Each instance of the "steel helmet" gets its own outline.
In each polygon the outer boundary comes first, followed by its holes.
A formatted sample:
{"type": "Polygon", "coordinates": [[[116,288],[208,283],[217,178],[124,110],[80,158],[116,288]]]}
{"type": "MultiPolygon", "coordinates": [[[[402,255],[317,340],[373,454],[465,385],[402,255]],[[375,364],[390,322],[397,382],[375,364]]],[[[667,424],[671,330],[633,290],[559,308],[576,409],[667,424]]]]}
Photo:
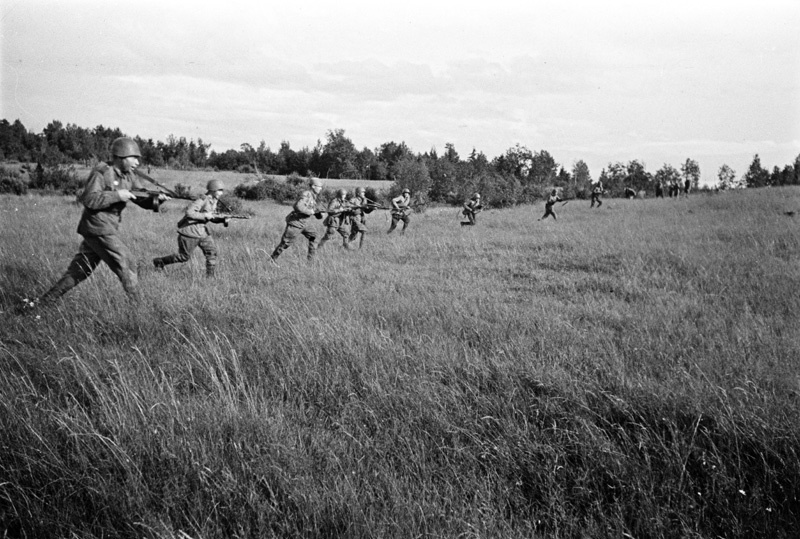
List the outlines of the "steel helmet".
{"type": "Polygon", "coordinates": [[[347,194],[347,190],[342,188],[337,191],[337,195],[342,198],[346,197],[347,194]]]}
{"type": "Polygon", "coordinates": [[[358,189],[357,187],[356,194],[359,195],[364,195],[365,193],[366,192],[364,187],[359,187],[358,189]]]}
{"type": "Polygon", "coordinates": [[[122,158],[132,156],[141,157],[141,153],[137,143],[132,139],[128,137],[119,137],[112,142],[111,149],[112,156],[122,158]]]}
{"type": "Polygon", "coordinates": [[[314,177],[316,178],[311,178],[309,181],[309,186],[314,187],[322,187],[322,181],[318,178],[314,177]]]}
{"type": "Polygon", "coordinates": [[[410,190],[408,188],[404,188],[406,189],[403,189],[402,194],[410,194],[410,190]]]}
{"type": "Polygon", "coordinates": [[[473,197],[473,198],[477,199],[481,198],[481,195],[480,194],[476,192],[473,197]]]}
{"type": "Polygon", "coordinates": [[[224,190],[224,186],[221,180],[217,179],[213,179],[208,181],[207,186],[207,192],[210,192],[220,190],[224,190]]]}

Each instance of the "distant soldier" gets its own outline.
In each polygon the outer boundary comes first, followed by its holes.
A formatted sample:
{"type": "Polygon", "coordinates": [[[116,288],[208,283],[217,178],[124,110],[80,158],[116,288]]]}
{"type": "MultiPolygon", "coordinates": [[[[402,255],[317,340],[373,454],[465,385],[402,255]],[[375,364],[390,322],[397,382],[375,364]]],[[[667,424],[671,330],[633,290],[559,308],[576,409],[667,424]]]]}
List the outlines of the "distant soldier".
{"type": "Polygon", "coordinates": [[[349,239],[350,231],[348,227],[350,221],[349,216],[350,205],[347,199],[347,191],[344,189],[338,189],[337,196],[329,204],[326,218],[324,224],[327,228],[325,234],[319,243],[318,248],[322,248],[325,243],[334,237],[337,232],[343,237],[343,247],[349,250],[349,239]]]}
{"type": "Polygon", "coordinates": [[[354,242],[360,233],[359,248],[363,246],[364,237],[367,231],[366,220],[366,215],[372,212],[374,208],[370,207],[370,202],[367,198],[365,188],[358,187],[354,196],[350,198],[349,203],[351,207],[350,216],[350,221],[351,230],[349,238],[350,243],[354,242]]]}
{"type": "Polygon", "coordinates": [[[538,221],[545,220],[548,216],[552,216],[554,220],[557,220],[557,216],[553,209],[554,205],[562,200],[557,193],[557,189],[553,189],[549,197],[545,202],[545,213],[538,221]]]}
{"type": "Polygon", "coordinates": [[[626,187],[624,191],[624,194],[627,199],[632,199],[636,197],[636,191],[630,187],[626,187]]]}
{"type": "Polygon", "coordinates": [[[688,177],[686,180],[685,178],[683,190],[685,196],[688,197],[690,192],[691,186],[691,181],[688,177]]]}
{"type": "Polygon", "coordinates": [[[411,209],[410,205],[411,201],[411,191],[407,188],[402,191],[401,195],[394,198],[391,203],[392,207],[391,212],[391,224],[387,234],[393,232],[398,225],[399,221],[403,221],[403,227],[400,233],[404,233],[410,222],[410,217],[411,209]]]}
{"type": "Polygon", "coordinates": [[[217,216],[217,204],[225,189],[220,180],[213,179],[207,183],[207,193],[188,205],[183,217],[178,223],[178,253],[153,259],[153,264],[156,269],[161,270],[167,265],[187,262],[195,249],[199,247],[205,256],[206,264],[206,276],[212,279],[215,275],[218,253],[215,243],[207,225],[209,223],[222,223],[227,224],[226,218],[217,216]]]}
{"type": "Polygon", "coordinates": [[[61,279],[39,299],[43,303],[55,300],[90,276],[101,261],[106,263],[114,274],[118,277],[128,297],[135,301],[139,299],[137,265],[130,251],[119,238],[118,231],[122,213],[129,200],[146,209],[155,209],[160,202],[170,199],[164,193],[156,197],[138,198],[130,191],[147,188],[135,174],[141,155],[138,145],[132,138],[121,137],[114,140],[111,146],[112,162],[99,164],[91,171],[84,189],[79,198],[84,207],[77,231],[84,238],[78,250],[61,279]]]}
{"type": "Polygon", "coordinates": [[[674,180],[670,183],[669,194],[670,198],[676,198],[679,196],[680,190],[678,180],[674,180]]]}
{"type": "Polygon", "coordinates": [[[481,196],[479,193],[475,193],[468,201],[464,203],[462,213],[469,221],[461,222],[461,226],[474,226],[476,222],[476,215],[481,211],[483,207],[481,203],[481,196]]]}
{"type": "Polygon", "coordinates": [[[658,181],[655,188],[655,197],[658,198],[663,198],[664,196],[664,188],[663,183],[662,181],[658,181]]]}
{"type": "Polygon", "coordinates": [[[598,180],[598,181],[592,192],[591,197],[591,201],[590,208],[594,207],[596,202],[598,208],[602,205],[601,196],[604,192],[602,182],[598,180]]]}
{"type": "Polygon", "coordinates": [[[316,199],[322,189],[322,184],[320,178],[312,178],[309,182],[310,189],[303,192],[299,200],[294,204],[292,212],[286,216],[286,227],[280,242],[270,257],[270,261],[277,266],[276,260],[284,250],[294,243],[298,236],[302,234],[308,241],[308,251],[307,260],[312,262],[316,249],[316,232],[308,222],[309,218],[318,213],[316,199]]]}

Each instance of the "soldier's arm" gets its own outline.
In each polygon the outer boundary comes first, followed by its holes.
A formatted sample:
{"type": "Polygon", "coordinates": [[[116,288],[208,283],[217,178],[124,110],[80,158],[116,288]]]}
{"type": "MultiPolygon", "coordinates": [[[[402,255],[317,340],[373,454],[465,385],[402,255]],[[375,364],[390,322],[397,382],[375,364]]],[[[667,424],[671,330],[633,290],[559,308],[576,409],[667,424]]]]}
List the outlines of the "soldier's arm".
{"type": "Polygon", "coordinates": [[[214,215],[210,212],[204,211],[205,201],[202,197],[192,202],[186,209],[185,214],[190,219],[203,222],[211,220],[214,215]]]}
{"type": "Polygon", "coordinates": [[[313,198],[309,192],[304,192],[303,196],[296,202],[294,206],[294,210],[305,215],[310,216],[315,214],[316,208],[314,203],[313,198]]]}
{"type": "Polygon", "coordinates": [[[114,204],[128,200],[131,198],[123,198],[119,191],[113,190],[105,190],[105,177],[100,171],[94,170],[90,175],[81,197],[81,201],[86,208],[93,210],[102,210],[107,208],[114,204]]]}

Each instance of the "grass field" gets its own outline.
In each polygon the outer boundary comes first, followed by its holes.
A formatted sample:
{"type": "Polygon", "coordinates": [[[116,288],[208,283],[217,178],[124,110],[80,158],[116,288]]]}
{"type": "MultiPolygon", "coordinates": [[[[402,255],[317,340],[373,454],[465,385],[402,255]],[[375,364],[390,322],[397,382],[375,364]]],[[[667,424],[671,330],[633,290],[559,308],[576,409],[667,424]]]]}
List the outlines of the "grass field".
{"type": "MultiPolygon", "coordinates": [[[[800,525],[800,238],[797,219],[783,214],[800,206],[800,191],[788,188],[741,191],[676,200],[607,200],[599,210],[580,200],[556,208],[560,220],[537,222],[542,205],[483,212],[474,228],[460,226],[457,208],[434,208],[415,216],[406,235],[386,235],[386,212],[373,212],[363,250],[347,251],[329,241],[312,266],[305,264],[305,244],[291,247],[272,268],[266,259],[279,240],[288,206],[244,202],[257,216],[213,229],[221,257],[217,280],[206,281],[200,252],[186,265],[141,274],[142,304],[129,307],[118,280],[104,267],[54,306],[17,317],[9,311],[22,299],[41,295],[61,274],[81,241],[75,230],[82,209],[68,198],[0,196],[0,302],[2,333],[0,376],[0,527],[8,537],[675,537],[795,537],[800,525]]],[[[171,201],[167,213],[156,214],[128,206],[121,231],[129,247],[144,260],[174,252],[182,203],[171,201]]]]}

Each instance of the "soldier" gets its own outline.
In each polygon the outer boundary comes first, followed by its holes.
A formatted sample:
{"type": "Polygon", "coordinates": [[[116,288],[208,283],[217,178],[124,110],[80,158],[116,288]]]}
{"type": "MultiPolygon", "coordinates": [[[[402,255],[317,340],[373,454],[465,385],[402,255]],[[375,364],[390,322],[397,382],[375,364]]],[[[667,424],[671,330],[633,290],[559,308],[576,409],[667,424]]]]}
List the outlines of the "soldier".
{"type": "Polygon", "coordinates": [[[410,222],[410,215],[411,209],[410,205],[411,199],[411,193],[409,189],[405,187],[400,195],[392,199],[391,206],[392,204],[391,215],[392,221],[389,229],[386,234],[388,234],[394,231],[399,221],[403,221],[404,225],[401,231],[403,235],[410,222]]]}
{"type": "Polygon", "coordinates": [[[545,219],[551,214],[555,221],[557,219],[556,213],[553,210],[553,206],[558,202],[563,201],[557,194],[557,189],[553,189],[550,195],[545,203],[545,213],[538,221],[545,219]]]}
{"type": "Polygon", "coordinates": [[[61,279],[39,299],[43,303],[57,299],[91,275],[102,260],[117,276],[129,298],[135,301],[139,299],[137,268],[133,255],[117,235],[122,214],[129,200],[146,209],[155,209],[159,203],[170,199],[163,193],[156,198],[146,197],[138,198],[130,191],[147,188],[135,174],[141,155],[138,145],[132,138],[120,137],[113,141],[111,148],[112,162],[99,164],[91,171],[84,189],[79,198],[84,207],[77,231],[83,238],[79,251],[73,258],[61,279]]]}
{"type": "Polygon", "coordinates": [[[632,199],[636,197],[636,191],[630,187],[626,187],[624,191],[624,194],[627,199],[632,199]]]}
{"type": "Polygon", "coordinates": [[[320,178],[312,178],[309,182],[310,189],[303,192],[300,198],[293,206],[293,211],[286,218],[286,227],[279,244],[275,249],[270,257],[272,264],[277,266],[276,260],[284,250],[290,246],[297,238],[301,234],[306,237],[309,242],[307,260],[312,262],[316,249],[316,231],[308,224],[308,219],[318,213],[316,205],[316,198],[322,190],[322,184],[320,178]]]}
{"type": "Polygon", "coordinates": [[[359,250],[363,245],[364,236],[367,230],[366,223],[366,215],[374,209],[369,206],[369,201],[366,196],[366,191],[362,186],[356,189],[356,193],[349,201],[351,208],[350,218],[351,224],[351,230],[349,240],[352,244],[360,233],[359,246],[359,250]]]}
{"type": "Polygon", "coordinates": [[[482,210],[481,197],[480,193],[475,193],[468,201],[464,203],[462,213],[469,221],[461,222],[461,226],[474,226],[476,221],[476,215],[482,210]]]}
{"type": "Polygon", "coordinates": [[[344,189],[338,189],[337,196],[329,204],[326,218],[324,224],[327,228],[325,234],[319,243],[318,248],[320,248],[338,232],[343,238],[343,247],[349,250],[349,240],[350,232],[348,227],[349,223],[349,213],[350,205],[347,200],[347,191],[344,189]]]}
{"type": "Polygon", "coordinates": [[[598,180],[597,184],[594,188],[591,195],[591,203],[590,208],[594,207],[596,202],[598,208],[603,205],[600,197],[604,192],[602,182],[598,180]]]}
{"type": "Polygon", "coordinates": [[[663,198],[664,196],[664,188],[663,183],[662,181],[658,181],[655,188],[655,197],[658,198],[663,198]]]}
{"type": "Polygon", "coordinates": [[[691,186],[691,180],[688,178],[684,180],[683,192],[686,197],[688,197],[690,192],[691,186]]]}
{"type": "Polygon", "coordinates": [[[224,186],[220,180],[212,179],[207,184],[207,193],[191,203],[186,209],[183,217],[178,223],[178,253],[153,259],[153,265],[157,270],[161,270],[167,265],[175,263],[183,263],[189,260],[194,250],[199,246],[205,256],[206,262],[206,276],[210,278],[214,277],[217,263],[217,249],[214,241],[207,227],[207,223],[227,223],[227,217],[216,217],[217,209],[217,204],[224,191],[224,186]]]}

